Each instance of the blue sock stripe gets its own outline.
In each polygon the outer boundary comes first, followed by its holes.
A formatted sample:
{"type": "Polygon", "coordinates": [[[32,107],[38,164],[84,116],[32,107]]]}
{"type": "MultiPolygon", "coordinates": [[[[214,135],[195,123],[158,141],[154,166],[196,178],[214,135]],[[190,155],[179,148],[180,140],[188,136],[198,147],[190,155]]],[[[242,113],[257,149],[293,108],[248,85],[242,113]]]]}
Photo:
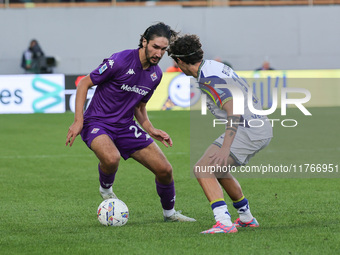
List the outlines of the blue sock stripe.
{"type": "Polygon", "coordinates": [[[225,201],[218,201],[214,203],[211,205],[211,208],[214,209],[217,207],[226,205],[225,201]]]}
{"type": "Polygon", "coordinates": [[[244,199],[238,202],[234,203],[233,202],[233,206],[237,209],[238,209],[248,204],[248,201],[245,197],[244,199]]]}

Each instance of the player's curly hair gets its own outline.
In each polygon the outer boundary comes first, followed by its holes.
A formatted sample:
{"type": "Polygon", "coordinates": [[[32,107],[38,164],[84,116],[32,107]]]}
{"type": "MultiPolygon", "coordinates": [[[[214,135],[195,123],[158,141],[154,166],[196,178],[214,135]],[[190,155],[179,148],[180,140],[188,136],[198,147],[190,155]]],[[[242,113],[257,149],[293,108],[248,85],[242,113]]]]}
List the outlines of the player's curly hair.
{"type": "Polygon", "coordinates": [[[176,62],[180,59],[184,62],[188,64],[194,64],[199,62],[202,61],[204,53],[202,49],[201,50],[202,45],[198,36],[196,35],[191,35],[187,34],[177,38],[175,41],[170,44],[170,47],[168,51],[169,56],[173,58],[176,62]]]}
{"type": "Polygon", "coordinates": [[[143,48],[143,47],[142,43],[144,38],[145,38],[147,42],[148,42],[156,37],[164,37],[168,39],[169,40],[169,44],[174,40],[176,39],[178,33],[176,31],[172,30],[170,26],[167,25],[162,22],[159,22],[159,23],[152,25],[146,29],[144,33],[141,35],[139,43],[139,48],[143,48]]]}

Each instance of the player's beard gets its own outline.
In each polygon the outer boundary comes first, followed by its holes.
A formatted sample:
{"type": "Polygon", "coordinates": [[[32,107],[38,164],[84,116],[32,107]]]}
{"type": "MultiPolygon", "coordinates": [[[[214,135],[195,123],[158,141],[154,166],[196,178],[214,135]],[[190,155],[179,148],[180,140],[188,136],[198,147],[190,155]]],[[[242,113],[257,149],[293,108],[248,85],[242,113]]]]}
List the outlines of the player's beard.
{"type": "Polygon", "coordinates": [[[160,57],[151,57],[149,54],[148,47],[145,48],[145,53],[146,59],[150,65],[157,65],[159,62],[161,58],[162,57],[158,58],[160,57]]]}

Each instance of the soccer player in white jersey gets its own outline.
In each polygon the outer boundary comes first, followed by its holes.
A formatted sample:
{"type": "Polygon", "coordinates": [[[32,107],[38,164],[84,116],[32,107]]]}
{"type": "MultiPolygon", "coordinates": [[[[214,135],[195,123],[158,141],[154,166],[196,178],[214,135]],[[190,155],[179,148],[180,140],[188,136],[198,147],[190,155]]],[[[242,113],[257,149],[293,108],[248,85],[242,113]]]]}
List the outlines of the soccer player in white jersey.
{"type": "MultiPolygon", "coordinates": [[[[248,108],[247,101],[249,86],[242,80],[237,75],[232,69],[222,63],[211,60],[204,60],[202,46],[198,36],[194,35],[184,35],[176,39],[170,46],[169,52],[171,57],[176,61],[178,65],[185,74],[196,78],[202,93],[207,93],[207,107],[217,119],[223,119],[227,120],[225,133],[218,137],[208,148],[196,164],[194,168],[199,167],[218,166],[225,167],[245,165],[253,155],[268,145],[273,135],[271,126],[266,116],[252,114],[248,108]],[[240,115],[234,114],[233,105],[234,98],[236,100],[230,90],[233,85],[238,91],[242,91],[241,95],[244,99],[244,114],[240,115]],[[265,123],[260,127],[253,127],[247,123],[252,120],[256,120],[265,123]],[[221,86],[221,84],[228,84],[229,88],[221,86]]],[[[209,173],[199,173],[195,172],[196,177],[210,203],[217,224],[202,233],[206,234],[223,233],[232,233],[237,232],[237,227],[258,227],[259,223],[253,216],[250,210],[248,201],[243,194],[241,187],[237,180],[228,172],[221,175],[211,172],[209,173]],[[235,222],[231,222],[231,217],[226,204],[221,186],[227,193],[232,201],[239,215],[235,222]]],[[[254,108],[260,110],[262,108],[256,97],[253,97],[253,104],[254,108]]]]}

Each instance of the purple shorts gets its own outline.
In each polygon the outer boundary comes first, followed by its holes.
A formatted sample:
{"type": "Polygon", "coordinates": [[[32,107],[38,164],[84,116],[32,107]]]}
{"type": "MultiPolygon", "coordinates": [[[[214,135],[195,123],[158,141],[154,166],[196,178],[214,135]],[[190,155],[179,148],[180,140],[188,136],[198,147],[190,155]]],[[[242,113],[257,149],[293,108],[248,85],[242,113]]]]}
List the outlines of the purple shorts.
{"type": "Polygon", "coordinates": [[[105,134],[109,136],[119,151],[122,157],[126,160],[130,157],[131,154],[146,147],[152,143],[153,139],[133,120],[130,124],[124,127],[114,127],[98,122],[84,123],[83,129],[80,134],[83,140],[91,150],[91,144],[94,138],[98,137],[97,136],[105,134]]]}

